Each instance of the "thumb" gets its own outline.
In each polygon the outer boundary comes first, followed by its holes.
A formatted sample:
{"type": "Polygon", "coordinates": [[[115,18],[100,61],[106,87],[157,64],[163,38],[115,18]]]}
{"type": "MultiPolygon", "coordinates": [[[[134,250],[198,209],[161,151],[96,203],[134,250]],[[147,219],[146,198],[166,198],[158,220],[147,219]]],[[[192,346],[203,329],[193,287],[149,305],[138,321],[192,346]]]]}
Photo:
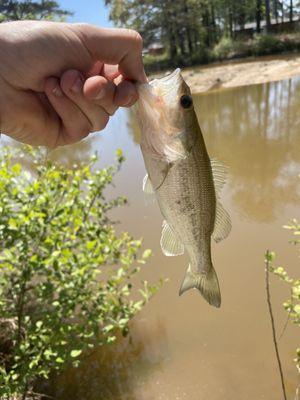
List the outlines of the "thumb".
{"type": "Polygon", "coordinates": [[[82,40],[84,45],[88,50],[94,61],[100,61],[107,64],[118,65],[120,73],[127,79],[144,83],[147,82],[147,78],[144,69],[142,58],[143,41],[139,33],[133,30],[125,29],[101,28],[92,25],[78,24],[73,25],[82,40]]]}

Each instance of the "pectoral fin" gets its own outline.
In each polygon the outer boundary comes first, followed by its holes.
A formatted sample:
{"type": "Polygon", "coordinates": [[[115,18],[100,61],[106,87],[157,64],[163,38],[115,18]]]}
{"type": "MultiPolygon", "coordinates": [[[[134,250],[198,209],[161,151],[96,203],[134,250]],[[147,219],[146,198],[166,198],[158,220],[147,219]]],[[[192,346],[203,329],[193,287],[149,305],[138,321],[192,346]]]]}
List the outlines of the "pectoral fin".
{"type": "Polygon", "coordinates": [[[163,226],[161,238],[160,243],[163,253],[167,256],[175,256],[182,255],[184,252],[184,247],[182,243],[180,241],[175,235],[172,229],[166,221],[163,221],[163,226]]]}
{"type": "Polygon", "coordinates": [[[165,181],[166,178],[169,172],[173,165],[173,163],[166,163],[168,164],[164,164],[164,166],[161,170],[160,177],[161,180],[158,185],[154,187],[148,174],[146,174],[143,180],[143,191],[148,194],[153,194],[156,192],[155,191],[159,190],[165,181]]]}
{"type": "Polygon", "coordinates": [[[143,180],[143,191],[148,194],[154,194],[154,189],[150,179],[148,175],[149,174],[146,174],[143,180]]]}

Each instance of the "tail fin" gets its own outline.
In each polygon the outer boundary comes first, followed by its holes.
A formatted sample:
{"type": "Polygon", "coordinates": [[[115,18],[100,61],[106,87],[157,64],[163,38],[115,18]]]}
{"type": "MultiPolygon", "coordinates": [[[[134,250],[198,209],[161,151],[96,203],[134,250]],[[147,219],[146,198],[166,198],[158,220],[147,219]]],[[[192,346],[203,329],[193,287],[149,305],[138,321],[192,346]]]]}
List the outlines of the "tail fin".
{"type": "Polygon", "coordinates": [[[212,265],[210,271],[206,274],[201,274],[197,272],[193,272],[190,265],[189,265],[178,295],[182,295],[186,291],[193,288],[197,288],[208,303],[214,306],[219,308],[221,304],[221,295],[217,275],[212,265]]]}

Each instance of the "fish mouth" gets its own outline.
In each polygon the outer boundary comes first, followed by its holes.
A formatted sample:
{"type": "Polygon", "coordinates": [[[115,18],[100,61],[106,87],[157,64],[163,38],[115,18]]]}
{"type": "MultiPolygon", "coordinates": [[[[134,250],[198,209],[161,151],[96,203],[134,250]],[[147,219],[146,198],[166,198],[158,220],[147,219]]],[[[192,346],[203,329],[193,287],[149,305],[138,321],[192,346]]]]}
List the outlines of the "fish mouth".
{"type": "Polygon", "coordinates": [[[155,91],[156,95],[160,96],[165,99],[166,103],[172,104],[178,96],[183,82],[183,79],[181,75],[181,69],[177,67],[172,73],[161,78],[156,79],[152,80],[149,84],[155,91]]]}
{"type": "Polygon", "coordinates": [[[161,78],[159,78],[155,79],[150,82],[150,85],[155,86],[159,84],[170,84],[170,81],[175,80],[173,81],[181,80],[181,70],[182,69],[178,68],[171,73],[161,78]]]}

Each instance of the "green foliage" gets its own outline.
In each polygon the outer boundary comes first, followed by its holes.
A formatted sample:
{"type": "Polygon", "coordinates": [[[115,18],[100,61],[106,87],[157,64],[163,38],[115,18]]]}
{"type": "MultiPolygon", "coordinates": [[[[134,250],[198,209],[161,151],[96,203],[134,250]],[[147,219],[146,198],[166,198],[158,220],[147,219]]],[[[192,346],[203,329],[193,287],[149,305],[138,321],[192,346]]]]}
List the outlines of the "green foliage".
{"type": "Polygon", "coordinates": [[[6,148],[2,154],[0,169],[0,370],[0,399],[29,394],[33,383],[38,378],[47,379],[51,371],[59,371],[68,364],[78,365],[82,353],[96,346],[113,343],[119,331],[125,336],[129,330],[129,322],[155,292],[157,288],[143,283],[140,290],[132,284],[132,277],[138,273],[140,267],[152,253],[148,249],[139,257],[141,241],[135,240],[126,232],[117,234],[107,214],[111,209],[124,205],[127,201],[122,197],[107,201],[102,193],[112,180],[124,159],[122,152],[118,150],[116,166],[102,169],[95,169],[96,155],[87,163],[68,169],[49,161],[45,162],[42,154],[29,149],[32,158],[36,160],[34,171],[30,173],[19,163],[13,161],[14,157],[20,159],[24,153],[13,154],[6,148]]]}
{"type": "Polygon", "coordinates": [[[293,34],[277,35],[256,35],[253,39],[243,40],[235,40],[229,37],[225,36],[211,49],[207,47],[201,47],[190,55],[170,59],[165,53],[163,56],[145,56],[145,66],[148,73],[164,70],[176,67],[179,65],[184,66],[189,66],[217,61],[228,60],[235,58],[240,58],[244,57],[288,52],[300,51],[300,36],[298,32],[293,34]]]}
{"type": "Polygon", "coordinates": [[[72,15],[72,12],[61,9],[57,1],[47,0],[1,0],[0,5],[0,22],[22,20],[26,19],[37,20],[51,20],[55,19],[61,21],[65,19],[68,15],[72,15]]]}
{"type": "Polygon", "coordinates": [[[162,54],[157,56],[155,55],[145,55],[143,60],[144,62],[145,69],[147,73],[151,73],[160,72],[172,68],[177,68],[179,64],[181,67],[188,66],[199,64],[204,64],[214,60],[211,53],[208,49],[204,47],[200,47],[199,49],[192,54],[187,54],[183,56],[178,56],[174,58],[170,59],[167,53],[162,54]]]}
{"type": "Polygon", "coordinates": [[[235,48],[234,46],[234,42],[232,39],[232,38],[224,36],[225,37],[222,37],[218,44],[214,47],[213,52],[214,57],[217,59],[221,59],[229,58],[232,54],[233,56],[235,48]]]}
{"type": "MultiPolygon", "coordinates": [[[[279,266],[278,267],[274,266],[275,257],[275,253],[269,251],[268,256],[268,260],[270,264],[270,271],[280,278],[283,281],[289,285],[291,290],[291,295],[290,299],[283,303],[284,307],[293,323],[300,327],[300,278],[294,278],[290,277],[285,267],[279,266]]],[[[300,245],[300,224],[295,218],[288,224],[283,227],[292,231],[294,237],[291,241],[292,244],[298,246],[300,245]]],[[[299,372],[300,372],[300,346],[296,351],[296,361],[299,372]]]]}
{"type": "Polygon", "coordinates": [[[253,50],[254,54],[257,55],[266,55],[270,54],[279,53],[283,51],[284,49],[282,41],[277,37],[273,35],[257,35],[254,37],[253,50]]]}
{"type": "MultiPolygon", "coordinates": [[[[144,40],[145,49],[157,41],[165,47],[165,55],[145,56],[146,68],[148,72],[154,72],[179,66],[188,66],[213,61],[253,55],[273,54],[278,52],[299,50],[300,46],[296,45],[294,39],[283,39],[268,35],[256,36],[253,40],[253,34],[260,31],[261,22],[269,15],[274,19],[278,20],[289,11],[289,6],[284,2],[276,0],[268,1],[271,6],[267,12],[266,1],[252,0],[184,0],[180,1],[164,0],[105,0],[110,10],[110,17],[116,25],[139,30],[144,40]],[[245,24],[251,23],[250,27],[245,24]],[[246,26],[247,30],[243,30],[246,26]]],[[[300,4],[294,2],[293,13],[299,11],[300,4]]],[[[280,32],[281,28],[277,26],[274,32],[280,32]]],[[[293,25],[289,29],[294,30],[293,25]]]]}

